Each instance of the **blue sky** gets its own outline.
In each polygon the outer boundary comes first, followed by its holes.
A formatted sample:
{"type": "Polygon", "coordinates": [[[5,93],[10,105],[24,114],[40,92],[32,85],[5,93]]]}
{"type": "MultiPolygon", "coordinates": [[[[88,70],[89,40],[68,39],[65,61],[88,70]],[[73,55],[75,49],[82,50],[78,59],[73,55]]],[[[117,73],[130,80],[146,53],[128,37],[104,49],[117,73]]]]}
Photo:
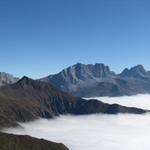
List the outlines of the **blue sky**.
{"type": "Polygon", "coordinates": [[[24,75],[35,78],[46,76],[46,75],[58,72],[62,69],[78,62],[85,63],[92,63],[101,62],[109,65],[112,70],[119,72],[126,67],[130,67],[137,64],[143,64],[146,69],[150,70],[150,63],[149,59],[150,55],[150,8],[149,10],[150,2],[147,0],[0,0],[0,57],[1,55],[0,71],[8,72],[20,77],[24,75]]]}

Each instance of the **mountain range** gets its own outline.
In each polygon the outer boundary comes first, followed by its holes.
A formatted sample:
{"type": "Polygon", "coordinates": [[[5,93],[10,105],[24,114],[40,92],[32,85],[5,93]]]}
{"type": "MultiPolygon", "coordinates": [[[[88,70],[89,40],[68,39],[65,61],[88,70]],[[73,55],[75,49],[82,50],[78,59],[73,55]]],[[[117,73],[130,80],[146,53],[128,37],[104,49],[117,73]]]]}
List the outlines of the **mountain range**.
{"type": "Polygon", "coordinates": [[[67,92],[75,96],[86,97],[108,96],[114,96],[133,95],[143,93],[150,93],[150,72],[145,70],[143,66],[142,65],[138,65],[133,67],[129,69],[125,68],[120,74],[116,74],[115,72],[110,70],[109,66],[106,65],[102,63],[96,63],[95,65],[89,64],[87,65],[85,64],[78,63],[74,65],[67,68],[56,74],[52,75],[50,75],[41,79],[40,80],[52,83],[53,85],[57,87],[63,91],[67,92]]]}
{"type": "MultiPolygon", "coordinates": [[[[24,77],[20,79],[16,78],[11,75],[6,75],[7,77],[3,78],[2,86],[0,88],[0,128],[18,126],[18,122],[22,122],[31,121],[35,119],[42,118],[53,118],[60,115],[65,114],[79,115],[99,113],[109,114],[126,113],[143,114],[149,111],[138,108],[132,107],[127,107],[116,104],[110,104],[104,103],[95,99],[87,100],[79,97],[73,96],[63,91],[61,91],[59,86],[55,87],[55,84],[49,80],[44,79],[38,80],[34,80],[24,76],[24,77]]],[[[68,78],[68,81],[71,81],[72,84],[76,85],[82,81],[86,82],[89,87],[95,82],[107,82],[105,83],[116,81],[117,76],[119,77],[124,75],[123,79],[124,78],[130,78],[133,80],[134,77],[132,77],[129,70],[124,71],[123,75],[116,75],[115,73],[109,70],[109,67],[102,64],[98,64],[94,65],[95,71],[93,69],[93,65],[86,65],[78,64],[71,68],[71,73],[68,68],[67,71],[63,71],[65,79],[68,78]],[[76,70],[78,72],[73,72],[76,70]],[[130,75],[130,77],[125,77],[128,76],[130,75]],[[94,76],[94,79],[91,77],[94,76]],[[91,74],[89,73],[94,72],[91,74]]],[[[38,139],[24,135],[14,135],[0,132],[0,149],[3,150],[26,150],[24,149],[33,150],[69,150],[65,145],[48,141],[42,139],[38,139]]],[[[144,80],[149,78],[149,72],[141,73],[142,72],[139,66],[139,70],[137,67],[138,76],[135,72],[134,76],[140,80],[144,80]]],[[[55,75],[50,77],[50,78],[55,77],[55,75]]],[[[61,77],[61,72],[59,77],[61,77]]],[[[66,83],[65,81],[61,83],[66,83]]]]}
{"type": "MultiPolygon", "coordinates": [[[[126,68],[119,74],[115,73],[115,72],[110,70],[109,66],[106,65],[102,63],[96,63],[95,65],[89,64],[84,64],[78,63],[63,70],[57,74],[49,75],[40,79],[39,80],[47,82],[54,85],[55,86],[61,90],[75,96],[83,97],[87,97],[108,96],[119,96],[128,95],[143,94],[150,93],[150,71],[146,71],[142,65],[138,65],[131,68],[130,69],[126,68]]],[[[1,72],[0,75],[0,86],[11,84],[16,82],[20,79],[12,75],[7,73],[1,72]]]]}
{"type": "Polygon", "coordinates": [[[108,104],[94,99],[88,100],[83,99],[79,97],[75,97],[71,95],[61,91],[49,83],[31,79],[27,77],[24,77],[21,79],[16,83],[0,87],[0,127],[9,127],[18,125],[18,122],[23,122],[28,121],[39,118],[52,118],[61,114],[67,114],[80,115],[84,114],[105,113],[109,114],[124,113],[130,113],[141,114],[146,112],[147,111],[142,109],[136,108],[132,108],[123,106],[116,104],[108,104]]]}

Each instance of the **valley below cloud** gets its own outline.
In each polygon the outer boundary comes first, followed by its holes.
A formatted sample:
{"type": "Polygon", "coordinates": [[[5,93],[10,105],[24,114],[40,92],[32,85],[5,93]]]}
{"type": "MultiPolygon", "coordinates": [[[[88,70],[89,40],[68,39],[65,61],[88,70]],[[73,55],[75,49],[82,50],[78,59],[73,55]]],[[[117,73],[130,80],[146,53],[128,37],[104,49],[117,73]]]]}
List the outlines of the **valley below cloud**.
{"type": "MultiPolygon", "coordinates": [[[[148,113],[143,115],[124,114],[112,115],[100,114],[90,115],[76,116],[68,115],[57,117],[58,118],[48,120],[44,119],[40,119],[32,122],[24,123],[19,124],[24,128],[15,128],[5,129],[4,132],[18,134],[27,134],[35,137],[42,138],[53,141],[58,142],[62,142],[71,150],[84,150],[82,149],[91,150],[95,150],[99,149],[104,150],[134,150],[132,149],[141,150],[148,150],[150,145],[149,141],[150,127],[150,114],[148,113]]],[[[116,97],[110,98],[112,97],[106,97],[96,98],[105,102],[110,103],[118,103],[127,106],[131,106],[138,107],[146,109],[150,109],[150,95],[137,95],[135,96],[116,97]]]]}

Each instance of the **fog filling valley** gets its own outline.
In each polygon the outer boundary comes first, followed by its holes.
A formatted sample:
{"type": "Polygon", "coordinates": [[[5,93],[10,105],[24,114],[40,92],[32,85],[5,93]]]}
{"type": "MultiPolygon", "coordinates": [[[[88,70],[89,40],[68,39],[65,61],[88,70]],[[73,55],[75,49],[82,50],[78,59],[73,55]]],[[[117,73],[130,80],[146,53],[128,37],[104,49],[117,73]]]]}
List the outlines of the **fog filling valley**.
{"type": "Polygon", "coordinates": [[[129,96],[113,97],[97,97],[87,98],[87,100],[90,99],[95,99],[111,104],[117,103],[118,104],[130,107],[136,107],[145,109],[150,110],[150,94],[139,94],[134,96],[129,96]]]}
{"type": "MultiPolygon", "coordinates": [[[[76,116],[68,115],[57,117],[58,118],[48,120],[44,119],[40,119],[32,122],[24,123],[19,124],[24,128],[18,128],[5,129],[4,132],[18,134],[27,134],[35,137],[42,138],[52,141],[64,143],[70,150],[134,150],[132,149],[139,150],[149,150],[150,144],[149,140],[150,132],[150,114],[141,115],[125,114],[112,115],[100,114],[93,114],[95,115],[90,115],[76,116]]],[[[122,104],[122,105],[138,107],[146,109],[150,109],[150,95],[135,95],[137,96],[113,97],[114,98],[105,97],[97,98],[105,102],[122,104]]]]}

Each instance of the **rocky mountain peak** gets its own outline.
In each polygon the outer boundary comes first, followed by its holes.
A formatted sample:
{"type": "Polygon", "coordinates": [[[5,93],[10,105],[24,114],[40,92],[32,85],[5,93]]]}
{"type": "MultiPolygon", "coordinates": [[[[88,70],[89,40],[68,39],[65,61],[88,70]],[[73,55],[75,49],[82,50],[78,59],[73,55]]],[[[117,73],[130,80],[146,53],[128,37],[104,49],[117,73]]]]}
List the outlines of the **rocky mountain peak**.
{"type": "Polygon", "coordinates": [[[136,66],[135,66],[129,69],[128,68],[124,69],[122,73],[120,75],[124,77],[144,77],[148,74],[147,73],[143,66],[142,65],[138,65],[136,66]]]}
{"type": "Polygon", "coordinates": [[[132,67],[131,70],[138,71],[142,73],[146,73],[146,71],[142,65],[139,65],[132,67]]]}
{"type": "Polygon", "coordinates": [[[122,73],[120,74],[116,74],[110,70],[108,66],[102,63],[90,64],[84,64],[78,63],[74,65],[69,67],[58,73],[53,75],[51,75],[40,80],[50,83],[51,83],[63,91],[68,92],[76,96],[86,97],[99,96],[115,96],[128,95],[132,95],[142,93],[150,93],[150,72],[146,71],[142,65],[138,65],[133,67],[129,69],[128,68],[124,69],[122,73]]]}
{"type": "Polygon", "coordinates": [[[109,67],[105,65],[102,63],[96,63],[95,65],[89,64],[85,65],[85,64],[78,63],[70,67],[67,67],[69,68],[63,70],[62,72],[64,73],[64,76],[68,76],[68,74],[71,78],[75,79],[84,80],[87,78],[101,78],[106,77],[110,75],[114,74],[114,73],[110,71],[109,67]]]}
{"type": "Polygon", "coordinates": [[[51,83],[62,90],[63,91],[67,92],[68,90],[71,91],[75,91],[81,87],[81,88],[85,88],[89,86],[93,86],[98,84],[100,82],[106,81],[106,80],[110,82],[110,81],[114,80],[115,73],[110,70],[109,67],[102,63],[90,64],[84,64],[78,63],[76,64],[71,66],[67,68],[56,74],[48,76],[40,80],[45,81],[51,83]]]}
{"type": "Polygon", "coordinates": [[[24,83],[28,84],[30,82],[34,80],[29,78],[30,77],[24,76],[17,82],[22,83],[24,83]]]}
{"type": "Polygon", "coordinates": [[[18,86],[24,89],[30,89],[28,88],[32,89],[30,88],[34,89],[32,88],[36,89],[34,88],[38,89],[40,84],[43,82],[37,81],[36,83],[36,80],[34,80],[26,76],[24,76],[15,84],[13,85],[16,85],[18,88],[18,86]]]}
{"type": "Polygon", "coordinates": [[[93,72],[95,76],[96,77],[100,77],[100,78],[109,76],[115,74],[111,71],[110,71],[109,67],[102,63],[96,63],[93,67],[93,72]]]}

